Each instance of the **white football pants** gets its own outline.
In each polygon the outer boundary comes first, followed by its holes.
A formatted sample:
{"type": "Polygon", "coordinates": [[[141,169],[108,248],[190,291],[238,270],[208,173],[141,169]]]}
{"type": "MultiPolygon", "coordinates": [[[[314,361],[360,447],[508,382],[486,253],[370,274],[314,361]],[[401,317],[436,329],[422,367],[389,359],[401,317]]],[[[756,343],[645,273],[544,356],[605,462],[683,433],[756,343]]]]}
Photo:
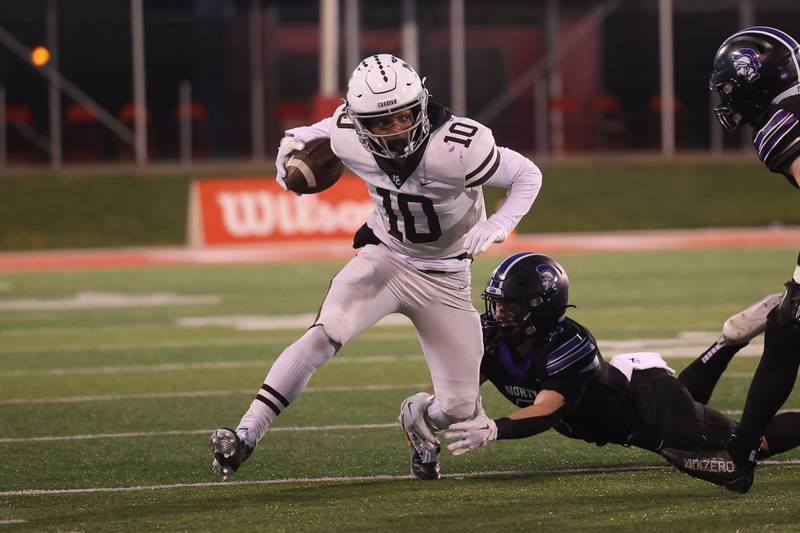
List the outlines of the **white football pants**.
{"type": "Polygon", "coordinates": [[[430,374],[438,406],[452,418],[462,420],[473,415],[478,397],[480,364],[483,352],[482,334],[479,315],[471,301],[471,276],[469,270],[452,273],[424,273],[410,266],[403,258],[382,245],[367,245],[333,278],[329,291],[324,300],[315,324],[320,324],[332,340],[343,345],[360,334],[390,313],[399,313],[408,317],[415,327],[430,374]]]}

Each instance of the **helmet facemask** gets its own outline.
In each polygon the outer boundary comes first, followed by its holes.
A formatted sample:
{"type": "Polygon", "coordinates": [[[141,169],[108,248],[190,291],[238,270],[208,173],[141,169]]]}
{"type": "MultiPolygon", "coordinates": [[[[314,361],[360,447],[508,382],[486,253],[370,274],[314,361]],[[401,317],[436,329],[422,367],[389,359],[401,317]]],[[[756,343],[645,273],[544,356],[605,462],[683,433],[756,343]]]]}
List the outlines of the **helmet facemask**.
{"type": "Polygon", "coordinates": [[[492,325],[496,327],[498,337],[513,346],[517,346],[533,335],[536,329],[533,323],[533,315],[530,309],[524,301],[506,299],[484,292],[481,296],[485,303],[486,313],[492,325]]]}
{"type": "Polygon", "coordinates": [[[372,113],[357,113],[348,105],[346,109],[348,116],[355,127],[358,138],[362,145],[370,152],[382,158],[402,161],[418,150],[424,143],[430,132],[430,123],[427,112],[428,91],[423,88],[418,99],[400,107],[372,113]],[[400,113],[406,110],[410,110],[414,118],[411,126],[403,131],[384,134],[373,133],[370,125],[376,123],[382,119],[400,113]]]}
{"type": "Polygon", "coordinates": [[[537,332],[547,332],[563,319],[566,311],[566,307],[555,310],[549,305],[545,297],[535,296],[528,300],[522,300],[506,298],[488,293],[484,291],[481,296],[485,303],[486,312],[490,319],[492,324],[497,327],[499,336],[514,346],[521,344],[537,332]]]}
{"type": "Polygon", "coordinates": [[[726,131],[731,132],[735,131],[742,123],[752,119],[752,117],[744,117],[743,113],[736,109],[753,109],[753,104],[749,102],[746,105],[738,104],[734,100],[734,95],[740,88],[740,83],[736,80],[729,80],[724,82],[710,87],[711,91],[716,91],[720,98],[721,103],[714,108],[715,115],[720,123],[726,131]]]}

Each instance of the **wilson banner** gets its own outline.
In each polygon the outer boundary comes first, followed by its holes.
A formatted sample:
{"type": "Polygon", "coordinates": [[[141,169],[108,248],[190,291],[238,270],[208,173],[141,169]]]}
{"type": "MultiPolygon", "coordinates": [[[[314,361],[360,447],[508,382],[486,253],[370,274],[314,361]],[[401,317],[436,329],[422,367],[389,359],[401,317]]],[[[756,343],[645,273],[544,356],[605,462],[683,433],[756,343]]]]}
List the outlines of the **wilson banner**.
{"type": "Polygon", "coordinates": [[[228,245],[240,243],[259,243],[330,239],[349,239],[366,220],[367,216],[374,208],[363,181],[346,174],[332,188],[317,194],[300,196],[281,190],[272,177],[229,179],[204,179],[193,182],[190,193],[189,225],[189,243],[194,246],[211,245],[228,245]]]}

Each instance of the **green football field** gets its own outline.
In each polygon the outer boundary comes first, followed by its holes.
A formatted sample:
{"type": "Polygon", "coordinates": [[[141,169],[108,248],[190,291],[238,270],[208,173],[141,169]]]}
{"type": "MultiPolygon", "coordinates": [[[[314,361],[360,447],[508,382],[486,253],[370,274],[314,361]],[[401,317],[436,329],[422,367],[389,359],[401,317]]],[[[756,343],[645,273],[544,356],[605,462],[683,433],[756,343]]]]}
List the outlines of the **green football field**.
{"type": "MultiPolygon", "coordinates": [[[[625,530],[714,531],[754,530],[797,531],[800,526],[800,452],[790,452],[757,470],[755,485],[747,495],[736,495],[671,470],[656,454],[610,445],[602,448],[549,433],[525,440],[496,442],[465,456],[442,455],[443,480],[423,483],[408,475],[408,450],[395,420],[402,400],[429,382],[413,329],[403,325],[378,326],[347,346],[314,376],[307,391],[281,416],[233,482],[222,483],[209,470],[208,434],[218,426],[235,426],[263,380],[270,363],[311,321],[331,276],[343,265],[338,263],[211,266],[0,273],[0,530],[5,531],[537,531],[625,530]]],[[[571,301],[579,307],[569,314],[593,330],[607,359],[622,351],[659,350],[679,370],[716,338],[724,319],[767,293],[779,291],[794,267],[796,248],[638,253],[566,254],[557,257],[571,274],[571,301]]],[[[738,417],[757,358],[755,345],[730,366],[710,403],[738,417]]],[[[482,391],[487,412],[496,418],[515,409],[487,384],[482,391]]],[[[473,292],[478,309],[481,287],[499,257],[478,260],[473,267],[473,292]]],[[[796,389],[784,408],[800,410],[800,393],[796,389]]]]}

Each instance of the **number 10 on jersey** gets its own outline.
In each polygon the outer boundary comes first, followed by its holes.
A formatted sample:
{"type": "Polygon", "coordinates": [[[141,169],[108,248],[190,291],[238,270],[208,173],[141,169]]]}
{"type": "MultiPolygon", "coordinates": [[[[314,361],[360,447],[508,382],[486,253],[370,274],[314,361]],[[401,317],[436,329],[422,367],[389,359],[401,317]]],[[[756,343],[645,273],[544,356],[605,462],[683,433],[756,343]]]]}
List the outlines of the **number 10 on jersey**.
{"type": "Polygon", "coordinates": [[[393,193],[389,190],[377,187],[376,192],[382,197],[382,202],[389,224],[388,234],[400,241],[408,240],[409,242],[417,244],[433,242],[441,237],[441,228],[432,202],[428,197],[399,193],[393,193]],[[418,231],[416,226],[415,215],[412,211],[413,204],[419,204],[419,208],[414,209],[417,213],[417,217],[424,216],[426,220],[426,231],[418,231]],[[404,233],[400,231],[398,219],[401,215],[403,221],[404,233]]]}

